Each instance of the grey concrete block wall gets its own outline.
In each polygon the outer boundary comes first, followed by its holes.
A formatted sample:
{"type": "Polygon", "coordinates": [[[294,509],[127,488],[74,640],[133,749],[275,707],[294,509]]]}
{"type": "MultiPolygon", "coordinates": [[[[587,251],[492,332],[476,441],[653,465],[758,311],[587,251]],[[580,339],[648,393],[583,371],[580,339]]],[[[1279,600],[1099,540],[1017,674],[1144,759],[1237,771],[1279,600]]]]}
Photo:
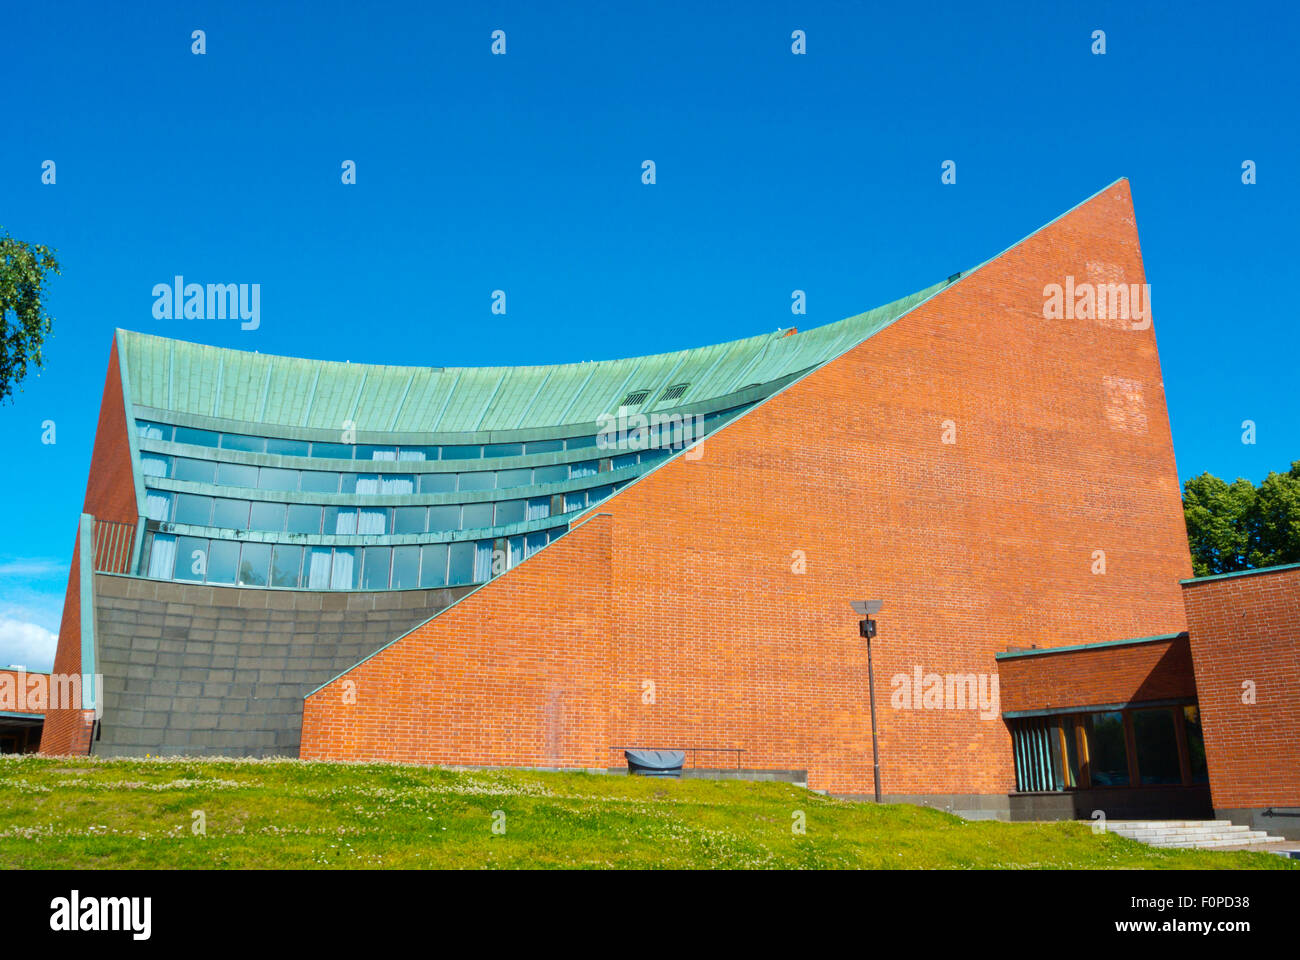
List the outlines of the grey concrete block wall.
{"type": "Polygon", "coordinates": [[[92,750],[95,755],[194,754],[241,756],[298,756],[300,742],[303,696],[469,593],[474,587],[364,593],[332,593],[181,584],[106,574],[95,575],[95,623],[98,669],[104,678],[104,712],[92,750]]]}

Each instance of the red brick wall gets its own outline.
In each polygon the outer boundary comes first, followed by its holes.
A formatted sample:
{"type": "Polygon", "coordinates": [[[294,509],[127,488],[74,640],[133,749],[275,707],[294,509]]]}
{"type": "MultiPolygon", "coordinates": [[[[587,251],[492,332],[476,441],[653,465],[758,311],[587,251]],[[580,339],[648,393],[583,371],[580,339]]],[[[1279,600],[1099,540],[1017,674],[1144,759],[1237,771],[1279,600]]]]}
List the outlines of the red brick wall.
{"type": "MultiPolygon", "coordinates": [[[[1012,783],[1009,737],[1000,719],[981,720],[972,711],[892,709],[890,678],[913,672],[996,674],[993,654],[1014,645],[1061,645],[1176,632],[1185,626],[1178,580],[1191,572],[1154,332],[1043,318],[1044,286],[1074,276],[1145,282],[1127,183],[1122,181],[707,440],[701,460],[676,459],[601,505],[610,548],[574,557],[581,536],[545,550],[348,675],[374,697],[363,716],[341,704],[336,680],[305,703],[303,756],[350,758],[397,755],[429,762],[547,763],[547,755],[504,745],[538,741],[551,716],[543,708],[548,686],[568,677],[593,718],[607,708],[606,739],[574,745],[573,757],[617,759],[613,746],[743,747],[745,766],[809,769],[811,787],[865,793],[872,782],[865,654],[849,599],[884,598],[874,650],[885,793],[1004,793],[1012,783]],[[602,605],[607,648],[602,662],[585,633],[573,647],[565,638],[572,590],[603,590],[582,599],[602,605]],[[468,668],[487,660],[511,676],[507,698],[468,668]],[[521,651],[510,633],[522,620],[549,641],[521,651]],[[451,752],[438,731],[451,724],[459,731],[482,729],[451,752]],[[941,442],[946,420],[956,424],[956,444],[941,442]],[[1106,573],[1092,572],[1096,550],[1106,551],[1106,573]],[[654,683],[654,703],[643,701],[646,680],[654,683]],[[792,572],[801,550],[807,570],[792,572]]],[[[582,611],[583,631],[601,627],[594,610],[582,611]]]]}
{"type": "Polygon", "coordinates": [[[15,713],[44,714],[45,708],[35,700],[36,693],[28,693],[29,682],[34,678],[45,677],[45,690],[48,691],[48,675],[37,672],[21,672],[9,669],[0,669],[0,711],[15,713]]]}
{"type": "MultiPolygon", "coordinates": [[[[102,520],[136,523],[138,515],[117,349],[113,339],[82,511],[102,520]]],[[[80,539],[79,532],[75,541],[53,669],[56,674],[81,674],[80,539]]],[[[91,721],[81,710],[51,710],[46,714],[40,752],[48,754],[84,754],[90,751],[91,721]]]]}
{"type": "Polygon", "coordinates": [[[1273,806],[1300,806],[1300,567],[1199,582],[1183,585],[1214,806],[1217,810],[1273,806]],[[1242,703],[1246,680],[1253,682],[1255,703],[1242,703]]]}
{"type": "Polygon", "coordinates": [[[1188,638],[1184,635],[1177,638],[1138,644],[1008,658],[998,661],[1002,710],[1006,712],[1093,706],[1196,697],[1196,690],[1188,638]]]}

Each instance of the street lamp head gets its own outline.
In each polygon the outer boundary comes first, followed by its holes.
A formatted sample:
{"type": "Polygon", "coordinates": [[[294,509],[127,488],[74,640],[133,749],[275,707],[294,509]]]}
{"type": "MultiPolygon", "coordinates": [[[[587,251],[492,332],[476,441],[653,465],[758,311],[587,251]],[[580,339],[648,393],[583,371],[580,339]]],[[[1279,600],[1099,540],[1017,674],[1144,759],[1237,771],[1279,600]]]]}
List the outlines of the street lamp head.
{"type": "Polygon", "coordinates": [[[850,601],[852,609],[859,615],[865,617],[869,617],[879,611],[883,605],[883,601],[878,599],[863,601],[850,601]]]}

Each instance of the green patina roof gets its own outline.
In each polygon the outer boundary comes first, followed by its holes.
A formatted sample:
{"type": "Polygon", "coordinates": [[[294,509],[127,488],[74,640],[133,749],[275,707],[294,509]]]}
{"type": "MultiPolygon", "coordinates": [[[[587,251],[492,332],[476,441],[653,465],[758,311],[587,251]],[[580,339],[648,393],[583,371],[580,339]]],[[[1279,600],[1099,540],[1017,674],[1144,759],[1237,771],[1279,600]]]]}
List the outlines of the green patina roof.
{"type": "Polygon", "coordinates": [[[440,368],[357,364],[259,354],[118,330],[119,345],[132,403],[182,414],[288,427],[336,430],[348,420],[361,432],[411,432],[434,433],[508,431],[593,423],[603,414],[616,413],[620,402],[633,390],[649,390],[648,401],[628,409],[645,412],[699,405],[757,385],[768,384],[814,368],[844,353],[946,286],[947,281],[866,313],[791,335],[777,332],[695,349],[617,360],[540,366],[440,368]],[[683,382],[691,385],[679,400],[658,402],[663,389],[683,382]]]}

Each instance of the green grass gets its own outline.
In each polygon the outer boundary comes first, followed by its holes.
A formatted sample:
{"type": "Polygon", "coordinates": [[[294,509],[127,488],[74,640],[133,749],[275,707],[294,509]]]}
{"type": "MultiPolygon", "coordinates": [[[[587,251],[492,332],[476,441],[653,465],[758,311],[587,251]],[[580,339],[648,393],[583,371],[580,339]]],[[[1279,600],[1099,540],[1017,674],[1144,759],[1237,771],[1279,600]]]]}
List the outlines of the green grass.
{"type": "Polygon", "coordinates": [[[927,808],[839,801],[785,784],[662,779],[522,771],[457,771],[411,765],[186,759],[104,760],[28,756],[0,758],[0,868],[712,868],[1288,868],[1291,863],[1273,854],[1162,851],[1112,835],[1094,835],[1087,824],[970,822],[927,808]],[[193,811],[203,811],[206,835],[192,833],[193,811]],[[807,822],[803,836],[791,831],[798,810],[807,822]],[[493,833],[498,811],[504,812],[504,833],[493,833]]]}

